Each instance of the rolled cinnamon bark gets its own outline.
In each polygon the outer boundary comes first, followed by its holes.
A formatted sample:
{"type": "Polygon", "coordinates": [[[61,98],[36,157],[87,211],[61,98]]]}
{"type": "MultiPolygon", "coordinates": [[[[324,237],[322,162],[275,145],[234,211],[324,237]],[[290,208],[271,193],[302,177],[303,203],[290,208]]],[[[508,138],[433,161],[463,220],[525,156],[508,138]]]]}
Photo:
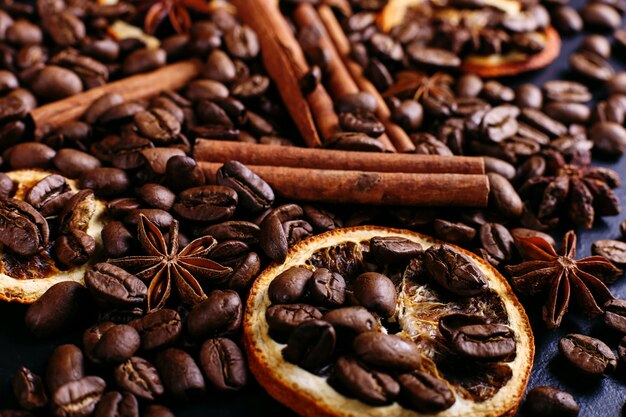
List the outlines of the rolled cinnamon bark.
{"type": "Polygon", "coordinates": [[[81,117],[88,107],[97,99],[106,93],[116,93],[122,96],[127,101],[150,97],[167,90],[175,90],[181,88],[198,75],[202,65],[197,58],[168,65],[151,72],[132,76],[88,90],[84,92],[37,108],[30,112],[30,116],[36,128],[50,127],[54,128],[81,117]]]}
{"type": "MultiPolygon", "coordinates": [[[[445,206],[486,207],[488,199],[489,186],[486,175],[401,173],[330,170],[254,165],[246,165],[254,172],[266,181],[281,198],[305,201],[332,203],[414,206],[445,206]]],[[[200,166],[209,180],[214,181],[217,172],[223,163],[199,162],[200,166]]]]}
{"type": "Polygon", "coordinates": [[[485,173],[483,159],[479,157],[421,155],[411,154],[398,154],[363,152],[323,149],[311,149],[296,147],[251,144],[247,143],[204,139],[197,139],[194,149],[194,158],[199,161],[216,162],[227,162],[231,160],[237,160],[245,164],[260,165],[269,165],[302,168],[373,171],[384,172],[425,173],[446,173],[475,174],[480,175],[485,173]]]}

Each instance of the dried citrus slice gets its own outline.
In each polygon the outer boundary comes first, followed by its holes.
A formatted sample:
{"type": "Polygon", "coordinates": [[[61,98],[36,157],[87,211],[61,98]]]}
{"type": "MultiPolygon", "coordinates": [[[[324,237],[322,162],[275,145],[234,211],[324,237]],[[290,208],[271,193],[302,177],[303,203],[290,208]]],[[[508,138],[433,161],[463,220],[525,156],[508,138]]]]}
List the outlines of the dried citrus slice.
{"type": "MultiPolygon", "coordinates": [[[[413,258],[400,269],[397,264],[379,266],[394,282],[397,293],[396,312],[387,319],[376,318],[381,326],[376,332],[392,334],[416,346],[420,357],[420,372],[428,373],[430,379],[452,391],[454,403],[447,400],[444,411],[420,413],[404,401],[390,401],[384,405],[371,405],[340,392],[331,386],[328,375],[333,375],[333,367],[340,368],[338,360],[318,373],[312,373],[284,359],[282,352],[286,345],[270,336],[266,313],[271,304],[268,288],[276,276],[295,267],[303,267],[313,270],[326,268],[345,277],[348,301],[354,295],[355,275],[372,270],[370,242],[374,238],[403,238],[433,250],[443,243],[423,235],[409,231],[370,226],[334,230],[308,239],[294,246],[283,264],[270,266],[255,281],[247,301],[244,323],[244,342],[251,370],[259,382],[273,397],[303,416],[341,417],[357,416],[404,417],[432,415],[451,417],[509,416],[515,413],[523,396],[534,358],[534,345],[532,331],[523,308],[516,298],[506,280],[488,263],[461,248],[446,244],[446,249],[473,264],[486,280],[480,294],[467,297],[453,296],[427,276],[415,273],[420,257],[413,258]],[[440,321],[442,317],[457,317],[454,313],[486,320],[492,327],[511,339],[514,344],[514,357],[500,357],[487,362],[475,362],[452,352],[446,344],[440,321]]],[[[323,329],[325,320],[313,319],[303,323],[323,329]]],[[[342,354],[343,365],[349,365],[355,356],[342,354]]],[[[393,370],[385,370],[399,381],[404,376],[393,370]]],[[[377,376],[380,385],[387,376],[377,376]]],[[[352,348],[356,351],[358,342],[354,342],[352,348]]]]}
{"type": "MultiPolygon", "coordinates": [[[[102,251],[101,231],[105,223],[105,202],[95,199],[93,213],[86,228],[85,232],[95,239],[96,249],[90,261],[83,265],[62,270],[53,259],[51,253],[52,245],[48,244],[41,252],[31,256],[17,256],[6,248],[0,248],[0,300],[13,301],[23,303],[31,303],[35,301],[51,286],[62,281],[73,281],[83,283],[83,276],[85,272],[102,251]]],[[[23,201],[29,190],[41,180],[53,173],[36,170],[18,170],[5,173],[15,182],[16,188],[13,198],[23,201]]],[[[65,179],[72,191],[79,191],[75,180],[65,179]]]]}

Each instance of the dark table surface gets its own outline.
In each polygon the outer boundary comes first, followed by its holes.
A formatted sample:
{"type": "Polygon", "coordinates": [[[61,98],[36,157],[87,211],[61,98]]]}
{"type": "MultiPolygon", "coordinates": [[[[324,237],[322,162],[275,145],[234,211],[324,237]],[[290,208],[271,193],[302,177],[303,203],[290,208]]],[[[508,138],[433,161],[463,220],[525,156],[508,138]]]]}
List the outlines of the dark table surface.
{"type": "MultiPolygon", "coordinates": [[[[591,380],[575,373],[559,358],[557,346],[559,339],[567,333],[575,332],[599,336],[615,350],[619,339],[616,335],[607,334],[598,320],[589,320],[568,316],[560,328],[554,331],[548,331],[541,320],[537,306],[528,308],[535,336],[537,352],[529,387],[548,385],[569,391],[577,398],[581,407],[580,417],[609,417],[620,416],[626,399],[626,369],[620,367],[615,375],[598,380],[591,380]]],[[[81,337],[77,334],[46,341],[35,340],[28,334],[23,325],[24,306],[0,302],[0,408],[15,406],[10,384],[13,376],[20,366],[26,366],[38,373],[43,373],[46,359],[54,347],[62,343],[79,343],[81,337]]],[[[209,415],[213,417],[266,416],[295,416],[293,413],[269,397],[254,381],[244,391],[228,395],[214,395],[202,401],[171,407],[178,417],[196,417],[209,415]]],[[[569,54],[577,48],[585,33],[562,39],[563,43],[560,58],[547,69],[502,81],[512,87],[527,81],[540,85],[546,81],[559,78],[576,79],[567,68],[569,54]]],[[[578,230],[578,256],[589,256],[592,242],[599,239],[620,239],[619,223],[626,215],[598,218],[592,230],[578,230]]],[[[609,167],[618,171],[626,182],[626,161],[622,159],[612,161],[594,161],[595,164],[609,167]]],[[[616,297],[626,298],[626,278],[623,278],[610,287],[616,297]]],[[[624,70],[626,66],[626,52],[622,50],[612,62],[616,70],[624,70]]],[[[617,191],[626,214],[626,189],[622,187],[617,191]]],[[[596,85],[589,86],[597,97],[602,97],[602,89],[596,85]]],[[[584,0],[572,0],[573,7],[580,7],[584,0]]]]}

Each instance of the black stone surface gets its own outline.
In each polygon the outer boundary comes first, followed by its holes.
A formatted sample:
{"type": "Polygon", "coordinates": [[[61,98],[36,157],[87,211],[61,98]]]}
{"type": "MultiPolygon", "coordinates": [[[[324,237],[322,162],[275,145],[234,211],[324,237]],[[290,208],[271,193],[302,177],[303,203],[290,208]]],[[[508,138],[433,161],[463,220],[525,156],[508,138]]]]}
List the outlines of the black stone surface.
{"type": "MultiPolygon", "coordinates": [[[[620,367],[615,375],[596,380],[583,377],[576,373],[561,360],[558,354],[558,341],[563,335],[573,332],[583,333],[602,338],[614,351],[620,338],[606,331],[599,320],[580,319],[570,314],[564,321],[561,327],[554,331],[547,331],[540,317],[540,306],[525,304],[532,321],[536,344],[536,356],[529,387],[548,385],[569,391],[577,398],[581,407],[580,417],[616,417],[621,415],[626,397],[626,367],[620,367]]],[[[80,335],[71,335],[61,339],[41,341],[33,339],[23,327],[24,306],[0,302],[0,409],[16,406],[11,390],[11,379],[20,366],[26,366],[40,374],[44,372],[46,359],[54,347],[62,343],[80,343],[80,335]]],[[[254,382],[241,392],[230,394],[215,394],[200,402],[171,406],[177,417],[229,417],[252,416],[259,417],[296,416],[269,396],[254,382]]],[[[563,43],[559,59],[548,68],[529,74],[504,80],[505,84],[512,86],[525,82],[532,82],[540,85],[547,80],[563,78],[576,79],[567,69],[569,56],[578,46],[585,33],[562,39],[563,43]]],[[[599,239],[620,239],[619,223],[626,215],[598,219],[592,230],[578,231],[578,256],[589,256],[592,242],[599,239]]],[[[594,163],[616,169],[626,182],[626,161],[622,159],[612,161],[594,161],[594,163]]],[[[626,51],[614,51],[613,64],[616,70],[625,70],[626,51]]],[[[626,278],[622,279],[610,287],[616,297],[626,298],[626,278]]],[[[617,191],[621,200],[623,209],[626,214],[626,190],[622,187],[617,191]]],[[[598,99],[604,94],[600,85],[588,84],[598,99]]],[[[585,1],[573,0],[570,5],[579,8],[585,1]]]]}

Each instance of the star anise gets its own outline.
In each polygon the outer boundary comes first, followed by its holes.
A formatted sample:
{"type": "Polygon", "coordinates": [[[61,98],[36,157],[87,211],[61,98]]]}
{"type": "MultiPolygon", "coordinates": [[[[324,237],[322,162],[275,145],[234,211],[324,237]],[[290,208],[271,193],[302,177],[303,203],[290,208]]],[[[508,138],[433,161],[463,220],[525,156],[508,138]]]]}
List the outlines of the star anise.
{"type": "Polygon", "coordinates": [[[385,97],[392,97],[397,96],[401,98],[411,98],[415,100],[419,100],[423,98],[432,98],[439,101],[447,101],[454,100],[454,93],[452,92],[451,85],[454,80],[451,75],[442,72],[438,72],[430,76],[424,73],[416,71],[400,71],[396,77],[396,81],[384,94],[385,97]]]}
{"type": "Polygon", "coordinates": [[[211,236],[203,236],[191,242],[179,251],[178,235],[179,225],[178,221],[174,220],[171,225],[167,239],[156,225],[141,214],[138,226],[138,238],[145,253],[141,256],[129,256],[108,261],[112,264],[118,266],[134,274],[144,281],[149,281],[148,296],[148,310],[162,309],[171,295],[173,285],[176,289],[181,302],[188,304],[195,304],[206,298],[202,284],[214,284],[233,270],[205,257],[218,242],[211,236]]]}
{"type": "Polygon", "coordinates": [[[183,33],[188,32],[192,22],[191,13],[194,12],[207,15],[219,9],[232,9],[232,6],[222,1],[218,0],[206,1],[208,0],[139,0],[137,8],[137,12],[141,14],[145,13],[144,24],[144,28],[148,34],[154,34],[167,17],[173,29],[178,33],[183,33]]]}
{"type": "Polygon", "coordinates": [[[570,304],[570,296],[573,292],[575,301],[583,315],[595,317],[603,313],[603,305],[613,297],[605,283],[611,283],[624,272],[614,266],[609,260],[599,256],[592,256],[577,260],[574,259],[576,254],[576,234],[570,230],[564,237],[558,254],[546,240],[538,237],[516,238],[516,244],[525,261],[521,264],[506,266],[506,270],[511,274],[512,278],[511,282],[514,289],[521,294],[532,296],[542,293],[547,293],[547,299],[542,311],[542,316],[549,329],[553,329],[559,326],[570,304]]]}
{"type": "Polygon", "coordinates": [[[585,228],[591,228],[596,216],[608,216],[620,214],[621,208],[619,199],[612,189],[620,186],[620,178],[616,171],[600,167],[593,167],[587,164],[566,163],[564,158],[558,152],[546,151],[547,170],[546,174],[528,179],[519,190],[519,194],[525,201],[526,206],[542,224],[549,226],[556,224],[560,218],[567,216],[575,225],[585,228]]]}

